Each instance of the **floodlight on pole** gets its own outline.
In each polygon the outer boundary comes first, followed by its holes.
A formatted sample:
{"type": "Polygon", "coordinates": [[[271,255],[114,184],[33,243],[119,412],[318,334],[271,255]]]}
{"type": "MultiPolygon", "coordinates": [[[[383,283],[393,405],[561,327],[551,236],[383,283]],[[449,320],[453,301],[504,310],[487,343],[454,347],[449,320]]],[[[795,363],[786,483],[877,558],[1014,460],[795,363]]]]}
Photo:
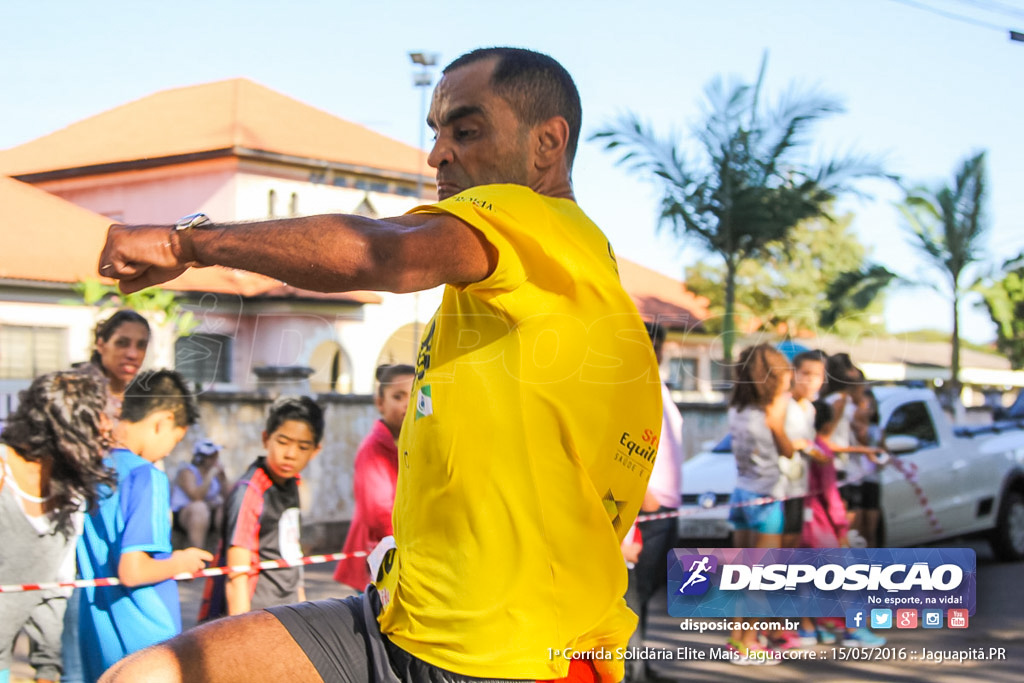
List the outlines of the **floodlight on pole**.
{"type": "MultiPolygon", "coordinates": [[[[420,143],[419,147],[421,152],[420,165],[421,169],[425,162],[425,141],[427,98],[427,91],[433,81],[433,69],[438,63],[439,54],[434,52],[410,51],[409,56],[411,62],[419,67],[413,74],[413,81],[414,87],[421,89],[420,143]]],[[[417,186],[416,195],[418,200],[423,199],[423,177],[420,170],[417,174],[417,186]]]]}
{"type": "MultiPolygon", "coordinates": [[[[413,86],[421,90],[420,131],[419,149],[420,149],[419,167],[417,171],[416,198],[418,202],[423,201],[423,192],[424,180],[422,170],[426,163],[425,136],[426,132],[427,101],[428,91],[433,81],[433,69],[438,63],[439,54],[434,52],[427,52],[417,51],[408,53],[411,62],[419,67],[413,74],[413,86]]],[[[413,337],[412,362],[416,365],[419,348],[419,292],[414,294],[413,337]]]]}
{"type": "Polygon", "coordinates": [[[437,65],[438,53],[426,52],[409,52],[409,57],[413,63],[426,67],[432,67],[437,65]]]}

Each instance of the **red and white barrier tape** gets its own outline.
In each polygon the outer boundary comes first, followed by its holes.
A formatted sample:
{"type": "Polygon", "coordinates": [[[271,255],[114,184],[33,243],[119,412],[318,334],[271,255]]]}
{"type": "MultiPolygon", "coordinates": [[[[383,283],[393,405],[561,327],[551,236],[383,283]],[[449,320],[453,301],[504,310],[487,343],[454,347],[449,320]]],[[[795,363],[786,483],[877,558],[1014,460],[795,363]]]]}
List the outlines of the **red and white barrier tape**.
{"type": "Polygon", "coordinates": [[[917,475],[918,469],[915,463],[905,463],[897,458],[890,458],[891,461],[895,468],[902,474],[917,496],[920,504],[924,510],[927,519],[935,534],[942,534],[943,530],[927,497],[917,480],[917,475]]]}
{"type": "MultiPolygon", "coordinates": [[[[338,553],[308,556],[293,560],[267,560],[251,566],[211,567],[191,573],[184,573],[173,576],[173,580],[179,581],[230,574],[244,573],[317,564],[352,558],[365,558],[370,554],[361,550],[350,553],[338,553]]],[[[70,581],[33,584],[0,584],[0,593],[7,593],[68,588],[99,587],[121,585],[120,579],[114,578],[82,579],[70,581]]]]}
{"type": "MultiPolygon", "coordinates": [[[[192,573],[178,574],[171,578],[177,581],[231,574],[325,563],[350,558],[365,558],[370,554],[361,550],[351,553],[338,553],[308,556],[293,560],[268,560],[252,566],[216,567],[208,568],[192,573]]],[[[747,501],[707,507],[686,507],[670,512],[640,515],[636,519],[637,523],[696,515],[718,508],[734,508],[761,505],[777,501],[781,502],[798,496],[773,497],[765,496],[747,501]]],[[[36,584],[0,584],[0,594],[7,593],[70,588],[114,586],[122,584],[118,578],[101,578],[36,584]]],[[[923,490],[917,481],[917,466],[912,463],[904,463],[897,458],[890,458],[890,461],[912,487],[934,532],[941,535],[942,528],[923,490]]],[[[840,487],[857,483],[862,480],[852,480],[841,483],[840,487]]]]}

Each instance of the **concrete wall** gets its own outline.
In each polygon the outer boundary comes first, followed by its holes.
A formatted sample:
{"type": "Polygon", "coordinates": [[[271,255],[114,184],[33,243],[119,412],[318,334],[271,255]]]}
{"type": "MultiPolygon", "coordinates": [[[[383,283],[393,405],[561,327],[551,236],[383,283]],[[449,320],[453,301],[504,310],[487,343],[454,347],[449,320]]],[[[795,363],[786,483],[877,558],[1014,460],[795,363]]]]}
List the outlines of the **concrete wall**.
{"type": "MultiPolygon", "coordinates": [[[[378,415],[370,396],[322,395],[316,398],[324,409],[326,425],[322,452],[303,470],[301,488],[304,545],[319,551],[336,552],[340,550],[353,509],[352,490],[352,477],[355,454],[361,441],[370,430],[378,415]]],[[[262,443],[262,434],[268,409],[275,396],[254,392],[206,392],[199,397],[200,423],[191,429],[184,440],[164,462],[165,469],[172,480],[180,467],[191,459],[192,446],[198,439],[209,438],[225,447],[220,456],[229,481],[232,485],[255,458],[265,453],[262,443]]]]}

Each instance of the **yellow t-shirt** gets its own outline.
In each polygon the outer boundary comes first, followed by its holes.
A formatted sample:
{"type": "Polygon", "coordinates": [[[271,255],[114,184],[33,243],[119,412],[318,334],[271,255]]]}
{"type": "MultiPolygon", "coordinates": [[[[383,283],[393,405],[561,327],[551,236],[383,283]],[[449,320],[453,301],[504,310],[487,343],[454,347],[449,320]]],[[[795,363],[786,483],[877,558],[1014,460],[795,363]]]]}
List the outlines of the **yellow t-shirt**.
{"type": "MultiPolygon", "coordinates": [[[[519,185],[492,185],[471,189],[416,212],[448,212],[477,229],[498,253],[496,268],[485,280],[465,286],[449,286],[422,339],[412,399],[399,440],[399,477],[393,518],[397,553],[385,560],[378,586],[385,605],[379,618],[382,631],[401,648],[430,663],[460,674],[479,677],[546,679],[566,676],[569,660],[553,651],[624,647],[637,621],[624,602],[627,578],[619,543],[638,512],[653,463],[661,424],[661,387],[652,347],[632,301],[621,287],[612,250],[606,238],[573,201],[543,196],[519,185]]],[[[621,679],[622,661],[600,662],[598,666],[621,679]]]]}

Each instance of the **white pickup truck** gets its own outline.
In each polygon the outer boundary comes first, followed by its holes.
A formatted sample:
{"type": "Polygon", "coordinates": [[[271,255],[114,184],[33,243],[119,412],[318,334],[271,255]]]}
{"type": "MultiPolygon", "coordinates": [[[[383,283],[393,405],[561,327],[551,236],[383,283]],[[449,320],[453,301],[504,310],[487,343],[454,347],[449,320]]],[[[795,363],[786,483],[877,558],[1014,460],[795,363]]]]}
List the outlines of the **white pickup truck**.
{"type": "MultiPolygon", "coordinates": [[[[879,543],[891,547],[905,547],[966,535],[986,535],[999,559],[1012,560],[1024,559],[1024,420],[1004,421],[985,426],[954,428],[930,390],[889,387],[875,387],[887,450],[909,470],[916,468],[916,480],[934,514],[936,524],[930,521],[914,488],[897,467],[890,465],[880,470],[882,518],[879,543]]],[[[714,546],[729,543],[728,500],[734,486],[737,470],[726,438],[710,451],[699,454],[683,464],[683,508],[679,523],[680,545],[714,546]]]]}

